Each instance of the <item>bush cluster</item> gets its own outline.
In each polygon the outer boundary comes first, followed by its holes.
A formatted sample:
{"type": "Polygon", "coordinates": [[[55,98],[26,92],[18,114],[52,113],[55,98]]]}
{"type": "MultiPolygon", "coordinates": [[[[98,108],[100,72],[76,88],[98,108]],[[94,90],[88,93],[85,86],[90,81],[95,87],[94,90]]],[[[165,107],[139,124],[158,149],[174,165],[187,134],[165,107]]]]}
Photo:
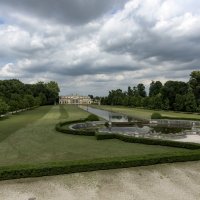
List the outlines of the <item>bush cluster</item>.
{"type": "Polygon", "coordinates": [[[89,121],[99,121],[99,117],[93,114],[91,114],[84,120],[89,121]]]}
{"type": "Polygon", "coordinates": [[[154,112],[153,114],[152,112],[151,119],[162,119],[162,115],[160,113],[154,112]]]}

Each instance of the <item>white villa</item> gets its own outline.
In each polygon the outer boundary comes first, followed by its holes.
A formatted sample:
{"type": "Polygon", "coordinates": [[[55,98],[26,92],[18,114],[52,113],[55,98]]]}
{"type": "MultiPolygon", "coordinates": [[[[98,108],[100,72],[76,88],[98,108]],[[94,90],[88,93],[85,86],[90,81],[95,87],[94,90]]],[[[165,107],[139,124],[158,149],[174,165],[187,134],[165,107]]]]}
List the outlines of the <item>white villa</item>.
{"type": "Polygon", "coordinates": [[[90,104],[92,103],[92,99],[88,96],[70,95],[72,96],[60,96],[59,99],[59,104],[73,104],[77,105],[82,104],[90,104]]]}

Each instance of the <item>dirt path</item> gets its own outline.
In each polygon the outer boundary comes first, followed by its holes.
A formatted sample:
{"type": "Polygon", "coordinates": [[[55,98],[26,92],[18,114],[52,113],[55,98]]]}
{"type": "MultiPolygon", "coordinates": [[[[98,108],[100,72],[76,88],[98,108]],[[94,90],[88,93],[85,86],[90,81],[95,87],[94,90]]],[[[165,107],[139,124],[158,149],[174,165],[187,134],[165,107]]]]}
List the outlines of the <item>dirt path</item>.
{"type": "Polygon", "coordinates": [[[189,162],[187,163],[183,163],[167,164],[143,167],[113,170],[90,172],[48,177],[34,178],[17,180],[5,181],[0,182],[0,199],[3,200],[119,200],[187,200],[200,200],[200,162],[189,162]]]}

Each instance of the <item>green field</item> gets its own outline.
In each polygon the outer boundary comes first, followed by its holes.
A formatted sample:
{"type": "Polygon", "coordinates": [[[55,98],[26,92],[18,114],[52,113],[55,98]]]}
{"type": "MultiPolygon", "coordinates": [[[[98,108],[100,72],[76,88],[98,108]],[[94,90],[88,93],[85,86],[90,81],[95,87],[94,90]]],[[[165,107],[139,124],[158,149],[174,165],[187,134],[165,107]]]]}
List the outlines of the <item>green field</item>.
{"type": "Polygon", "coordinates": [[[99,141],[95,139],[95,137],[63,134],[55,131],[55,124],[63,120],[74,120],[87,117],[88,113],[74,106],[67,105],[65,106],[48,106],[42,107],[16,115],[12,116],[8,119],[1,120],[0,123],[0,167],[5,166],[32,164],[52,162],[84,160],[92,159],[105,158],[129,156],[140,156],[152,154],[162,154],[176,152],[189,152],[192,150],[160,146],[155,146],[140,144],[127,143],[115,139],[99,141]]]}
{"type": "Polygon", "coordinates": [[[162,111],[158,110],[158,111],[139,108],[133,108],[121,106],[106,106],[108,105],[95,106],[97,105],[93,106],[93,107],[110,111],[117,112],[131,116],[140,118],[145,119],[150,119],[152,114],[152,113],[157,112],[167,117],[179,118],[183,118],[190,119],[188,118],[200,120],[200,115],[196,114],[185,113],[181,112],[166,111],[162,111]]]}

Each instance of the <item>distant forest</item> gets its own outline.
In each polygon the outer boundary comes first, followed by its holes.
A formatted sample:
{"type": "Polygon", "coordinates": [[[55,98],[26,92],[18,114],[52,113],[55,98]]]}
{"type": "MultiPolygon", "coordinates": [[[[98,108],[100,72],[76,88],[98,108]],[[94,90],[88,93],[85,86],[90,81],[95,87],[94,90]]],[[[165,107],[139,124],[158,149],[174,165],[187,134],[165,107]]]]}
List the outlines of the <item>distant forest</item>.
{"type": "Polygon", "coordinates": [[[147,95],[144,84],[140,83],[135,87],[128,87],[127,91],[122,91],[121,89],[113,90],[109,91],[108,96],[101,98],[101,104],[108,105],[119,105],[135,107],[141,107],[151,109],[158,109],[178,111],[195,112],[200,112],[200,71],[194,71],[190,74],[190,78],[188,82],[177,81],[173,81],[169,80],[164,85],[159,81],[152,81],[149,88],[149,94],[147,95]]]}
{"type": "Polygon", "coordinates": [[[8,112],[8,111],[12,112],[18,110],[24,109],[31,108],[35,106],[46,105],[54,104],[58,99],[59,92],[59,88],[57,83],[53,81],[47,82],[49,83],[39,82],[35,84],[25,84],[18,80],[14,79],[10,80],[0,80],[0,114],[4,114],[8,112]]]}

